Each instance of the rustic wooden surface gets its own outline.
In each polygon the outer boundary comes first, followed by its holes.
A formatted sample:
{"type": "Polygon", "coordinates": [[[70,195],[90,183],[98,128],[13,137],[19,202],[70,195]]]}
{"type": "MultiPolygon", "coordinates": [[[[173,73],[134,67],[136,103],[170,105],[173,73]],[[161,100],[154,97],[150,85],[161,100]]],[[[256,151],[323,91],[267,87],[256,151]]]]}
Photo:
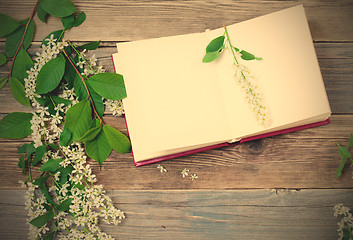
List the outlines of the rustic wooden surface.
{"type": "MultiPolygon", "coordinates": [[[[115,50],[115,42],[200,32],[207,28],[215,28],[245,20],[302,3],[305,8],[333,114],[329,125],[259,140],[236,146],[232,146],[167,161],[162,164],[170,171],[162,175],[156,168],[156,164],[135,168],[130,154],[111,154],[99,172],[97,164],[91,162],[95,173],[117,206],[126,212],[127,218],[118,226],[102,226],[107,232],[120,239],[337,239],[336,224],[339,220],[334,217],[332,207],[339,202],[353,208],[353,192],[352,167],[347,165],[342,177],[334,179],[335,171],[340,161],[335,142],[346,145],[353,126],[353,1],[322,1],[318,0],[294,1],[272,1],[250,0],[238,2],[226,0],[210,1],[153,1],[141,0],[125,1],[75,0],[78,10],[87,12],[87,20],[83,25],[67,32],[66,38],[75,41],[85,42],[93,40],[102,40],[101,47],[94,52],[106,69],[112,71],[110,56],[115,50]],[[199,179],[193,182],[181,176],[178,170],[185,167],[198,174],[199,179]]],[[[30,139],[14,140],[0,139],[0,239],[25,239],[27,234],[26,213],[24,206],[24,192],[17,183],[21,176],[17,163],[17,147],[30,139]]],[[[0,13],[8,14],[18,20],[28,17],[36,1],[27,0],[0,0],[0,13]]],[[[30,49],[31,56],[38,50],[39,42],[50,32],[61,28],[60,20],[50,17],[47,24],[42,23],[35,17],[36,29],[35,42],[30,49]]],[[[0,118],[13,111],[31,111],[26,107],[16,103],[7,85],[0,93],[0,118]]],[[[126,133],[124,118],[112,116],[109,112],[105,116],[105,121],[126,133]]],[[[9,64],[0,68],[0,78],[9,72],[9,64]]],[[[4,53],[4,39],[0,39],[0,52],[4,53]]]]}

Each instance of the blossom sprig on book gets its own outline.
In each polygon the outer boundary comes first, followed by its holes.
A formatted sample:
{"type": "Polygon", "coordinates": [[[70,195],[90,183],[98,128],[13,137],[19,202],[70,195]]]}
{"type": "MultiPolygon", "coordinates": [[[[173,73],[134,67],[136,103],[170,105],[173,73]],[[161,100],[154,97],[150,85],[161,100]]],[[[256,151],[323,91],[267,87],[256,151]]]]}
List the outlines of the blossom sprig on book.
{"type": "Polygon", "coordinates": [[[244,50],[234,47],[231,42],[229,36],[226,26],[224,26],[224,34],[214,39],[207,45],[206,49],[206,53],[202,60],[205,64],[216,60],[224,49],[228,49],[230,50],[234,60],[235,70],[235,78],[240,87],[244,90],[246,100],[250,105],[252,110],[255,114],[258,122],[259,122],[265,126],[269,125],[271,121],[270,117],[265,105],[264,100],[261,94],[258,90],[258,87],[255,82],[256,80],[255,76],[252,74],[246,66],[240,63],[240,59],[247,61],[252,60],[262,60],[262,58],[256,56],[244,50]]]}

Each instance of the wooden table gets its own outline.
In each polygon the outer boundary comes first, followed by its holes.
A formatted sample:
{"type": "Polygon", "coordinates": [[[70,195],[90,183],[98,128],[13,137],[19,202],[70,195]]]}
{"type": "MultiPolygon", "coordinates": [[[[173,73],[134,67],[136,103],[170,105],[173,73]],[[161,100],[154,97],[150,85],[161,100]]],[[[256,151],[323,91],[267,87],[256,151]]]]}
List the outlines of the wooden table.
{"type": "MultiPolygon", "coordinates": [[[[131,154],[112,154],[99,170],[97,164],[91,161],[95,173],[116,205],[126,212],[126,219],[118,226],[102,225],[106,232],[120,239],[318,239],[335,239],[338,219],[333,216],[333,205],[341,203],[353,208],[353,191],[352,168],[348,163],[343,174],[339,179],[333,178],[341,160],[335,143],[347,145],[349,135],[353,130],[353,1],[317,0],[289,1],[267,1],[255,0],[239,1],[219,0],[196,1],[177,0],[173,1],[73,0],[79,11],[86,11],[87,19],[83,25],[67,32],[66,39],[78,42],[102,40],[101,47],[94,52],[108,71],[113,71],[110,55],[116,51],[115,45],[116,41],[126,41],[198,32],[231,24],[300,4],[304,5],[333,114],[329,125],[223,148],[163,162],[169,172],[161,174],[154,164],[137,168],[133,164],[131,154]],[[181,177],[179,169],[188,168],[200,177],[195,181],[181,177]]],[[[19,140],[0,140],[0,239],[23,239],[27,237],[26,212],[24,208],[24,191],[17,182],[23,178],[17,165],[18,159],[17,148],[30,139],[19,140]]],[[[1,0],[0,13],[5,13],[19,20],[30,16],[35,0],[1,0]]],[[[38,49],[40,41],[51,31],[62,29],[59,18],[50,17],[47,25],[35,18],[36,30],[35,41],[30,49],[32,57],[38,49]]],[[[12,98],[8,84],[0,93],[0,118],[13,111],[31,111],[26,107],[19,104],[12,98]]],[[[104,117],[105,121],[126,133],[124,117],[114,117],[108,112],[104,117]]],[[[9,73],[8,64],[1,68],[1,77],[9,73]]],[[[0,52],[4,53],[4,39],[0,40],[0,52]]]]}

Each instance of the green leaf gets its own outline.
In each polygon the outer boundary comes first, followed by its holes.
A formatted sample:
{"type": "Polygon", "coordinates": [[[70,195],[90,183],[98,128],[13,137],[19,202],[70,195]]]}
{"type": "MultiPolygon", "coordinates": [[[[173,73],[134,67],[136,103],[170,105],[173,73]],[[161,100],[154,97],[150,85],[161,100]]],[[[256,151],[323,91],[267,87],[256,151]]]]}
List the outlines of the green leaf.
{"type": "Polygon", "coordinates": [[[39,185],[41,192],[46,199],[48,203],[53,204],[51,205],[57,206],[57,204],[55,204],[51,197],[45,184],[46,183],[43,183],[39,185]]]}
{"type": "Polygon", "coordinates": [[[30,145],[26,143],[24,144],[18,148],[18,153],[19,153],[22,154],[20,153],[25,153],[28,145],[30,145]]]}
{"type": "Polygon", "coordinates": [[[353,159],[352,158],[352,157],[349,151],[345,148],[336,143],[336,145],[337,145],[339,149],[339,153],[341,157],[341,163],[339,167],[336,171],[337,173],[335,177],[335,178],[339,178],[337,177],[341,176],[343,169],[347,160],[347,158],[353,159]]]}
{"type": "Polygon", "coordinates": [[[54,238],[55,232],[57,231],[53,231],[49,233],[41,240],[53,240],[54,238]]]}
{"type": "Polygon", "coordinates": [[[353,135],[351,132],[350,137],[350,139],[348,147],[349,148],[353,146],[353,135]]]}
{"type": "Polygon", "coordinates": [[[39,228],[43,226],[47,223],[52,219],[54,218],[54,214],[52,210],[50,211],[49,211],[44,214],[37,217],[29,222],[31,224],[39,228]]]}
{"type": "MultiPolygon", "coordinates": [[[[81,74],[82,73],[84,72],[84,67],[77,66],[77,63],[81,62],[82,60],[78,54],[77,53],[73,59],[72,60],[74,61],[72,61],[76,66],[77,71],[81,74]]],[[[76,73],[76,70],[75,71],[76,73]]]]}
{"type": "Polygon", "coordinates": [[[2,89],[6,84],[8,80],[8,78],[4,77],[6,78],[0,78],[0,89],[2,89]]]}
{"type": "Polygon", "coordinates": [[[238,52],[241,51],[239,49],[233,46],[233,49],[238,52]]]}
{"type": "Polygon", "coordinates": [[[5,64],[7,61],[7,59],[5,55],[4,54],[0,54],[0,66],[5,64]]]}
{"type": "Polygon", "coordinates": [[[352,158],[352,156],[350,152],[346,148],[341,146],[337,144],[337,145],[339,149],[339,154],[340,154],[342,158],[352,158]]]}
{"type": "Polygon", "coordinates": [[[43,206],[46,211],[50,211],[53,210],[53,207],[47,204],[48,203],[43,203],[43,206]]]}
{"type": "MultiPolygon", "coordinates": [[[[27,50],[31,44],[34,36],[35,26],[33,19],[32,19],[29,24],[23,41],[24,48],[27,50]]],[[[26,19],[25,23],[27,23],[28,20],[26,19]]],[[[22,23],[21,21],[20,23],[22,23]]]]}
{"type": "Polygon", "coordinates": [[[38,74],[36,84],[36,93],[39,94],[44,94],[49,92],[55,89],[59,84],[64,74],[65,68],[65,61],[64,57],[61,55],[49,61],[43,66],[38,74]]]}
{"type": "Polygon", "coordinates": [[[27,158],[30,159],[32,154],[35,152],[34,142],[30,142],[32,143],[28,144],[26,150],[27,158]]]}
{"type": "Polygon", "coordinates": [[[102,96],[101,96],[92,88],[88,82],[86,84],[88,89],[90,93],[96,110],[99,116],[102,117],[104,113],[104,109],[105,110],[102,96]]]}
{"type": "Polygon", "coordinates": [[[58,169],[60,165],[59,164],[64,160],[62,159],[49,159],[48,161],[44,163],[40,169],[40,171],[45,172],[45,171],[49,172],[53,172],[57,170],[58,169]]]}
{"type": "MultiPolygon", "coordinates": [[[[14,57],[15,54],[20,43],[25,30],[25,26],[19,26],[21,27],[17,28],[14,32],[7,36],[5,43],[5,49],[7,57],[14,57]]],[[[33,39],[33,38],[35,27],[33,20],[31,20],[28,26],[23,42],[24,49],[27,50],[29,46],[30,46],[33,39]]],[[[28,21],[28,17],[27,19],[20,21],[20,24],[26,25],[28,21]]]]}
{"type": "Polygon", "coordinates": [[[55,143],[50,143],[46,146],[48,146],[53,149],[56,150],[60,149],[59,148],[55,143]]]}
{"type": "Polygon", "coordinates": [[[65,104],[63,105],[67,106],[71,104],[71,101],[67,99],[65,99],[54,95],[50,97],[52,98],[52,99],[56,105],[61,104],[65,104]]]}
{"type": "Polygon", "coordinates": [[[45,39],[50,39],[51,37],[51,35],[53,35],[53,39],[56,39],[56,43],[57,41],[61,41],[61,38],[62,40],[64,30],[56,30],[58,31],[54,31],[49,34],[44,38],[41,44],[42,46],[46,46],[48,45],[48,41],[45,39]]]}
{"type": "Polygon", "coordinates": [[[102,127],[100,126],[96,127],[95,127],[87,131],[82,137],[77,140],[79,142],[85,142],[94,140],[98,134],[99,134],[102,129],[102,127]]]}
{"type": "Polygon", "coordinates": [[[84,188],[86,187],[82,184],[76,183],[78,184],[74,185],[74,188],[76,188],[80,190],[86,189],[84,188]]]}
{"type": "Polygon", "coordinates": [[[36,10],[38,18],[43,22],[46,23],[46,18],[48,14],[43,8],[41,2],[40,0],[37,6],[37,10],[36,10]]]}
{"type": "Polygon", "coordinates": [[[93,41],[82,45],[78,47],[77,48],[77,49],[81,49],[94,50],[98,48],[100,44],[101,41],[100,40],[98,41],[93,41]]]}
{"type": "Polygon", "coordinates": [[[31,124],[30,122],[32,118],[32,113],[16,112],[12,112],[4,117],[1,121],[0,124],[0,137],[3,138],[17,139],[22,138],[29,136],[32,132],[31,128],[31,124]]]}
{"type": "Polygon", "coordinates": [[[31,58],[28,54],[26,50],[22,49],[21,49],[15,59],[13,66],[12,76],[16,78],[24,85],[24,78],[27,78],[28,76],[27,70],[28,70],[33,66],[33,62],[31,58]]]}
{"type": "Polygon", "coordinates": [[[41,176],[36,179],[35,180],[33,183],[35,185],[39,186],[45,183],[50,175],[43,175],[41,176]]]}
{"type": "Polygon", "coordinates": [[[35,97],[36,101],[42,106],[44,107],[49,105],[47,104],[51,101],[50,100],[47,96],[41,96],[39,97],[35,97]]]}
{"type": "Polygon", "coordinates": [[[72,134],[70,130],[66,128],[65,127],[60,135],[60,138],[59,143],[60,141],[60,146],[67,146],[69,143],[72,136],[72,134]]]}
{"type": "Polygon", "coordinates": [[[89,101],[85,100],[82,100],[82,101],[78,103],[71,107],[67,110],[64,128],[66,128],[72,133],[71,142],[75,141],[81,137],[81,136],[87,132],[92,121],[92,115],[91,117],[92,112],[91,107],[89,101]]]}
{"type": "Polygon", "coordinates": [[[32,162],[32,166],[34,166],[39,162],[41,161],[44,155],[47,151],[47,150],[45,145],[41,145],[43,146],[40,146],[35,149],[35,153],[34,158],[32,162]]]}
{"type": "Polygon", "coordinates": [[[108,141],[110,145],[116,152],[121,153],[126,153],[131,152],[131,144],[129,140],[126,136],[116,129],[108,125],[104,125],[103,130],[108,141]]]}
{"type": "MultiPolygon", "coordinates": [[[[64,59],[66,60],[65,67],[65,69],[64,78],[67,83],[69,88],[73,88],[74,86],[74,81],[76,77],[76,75],[78,75],[68,59],[64,59]]],[[[72,58],[71,59],[73,62],[72,58]]]]}
{"type": "Polygon", "coordinates": [[[19,27],[19,23],[11,17],[3,14],[0,14],[0,37],[3,37],[11,33],[19,27]]]}
{"type": "Polygon", "coordinates": [[[51,15],[57,17],[65,17],[70,15],[77,11],[73,3],[69,0],[41,0],[41,2],[43,9],[51,15]]]}
{"type": "Polygon", "coordinates": [[[61,98],[54,95],[50,96],[40,95],[38,95],[42,97],[38,98],[40,97],[36,98],[36,99],[40,105],[47,107],[48,107],[48,112],[53,115],[57,114],[56,113],[56,110],[54,109],[54,105],[57,106],[57,105],[62,103],[66,106],[70,105],[71,103],[71,101],[70,100],[61,98]]]}
{"type": "Polygon", "coordinates": [[[60,203],[60,204],[57,209],[60,211],[65,211],[69,210],[69,206],[71,205],[72,199],[69,198],[67,199],[60,203]]]}
{"type": "Polygon", "coordinates": [[[87,82],[89,82],[90,85],[98,94],[107,99],[116,100],[120,100],[126,97],[126,93],[123,76],[119,74],[113,73],[98,73],[89,78],[87,82]]]}
{"type": "Polygon", "coordinates": [[[23,155],[19,158],[18,167],[22,169],[22,174],[25,174],[25,160],[24,155],[23,155]]]}
{"type": "Polygon", "coordinates": [[[241,57],[243,60],[256,60],[254,59],[258,60],[262,60],[262,58],[258,58],[256,57],[252,54],[246,51],[242,50],[240,53],[242,54],[241,57]]]}
{"type": "MultiPolygon", "coordinates": [[[[104,131],[101,131],[94,140],[86,142],[85,143],[85,149],[88,156],[96,161],[101,165],[107,158],[110,154],[112,150],[112,148],[109,143],[104,133],[104,131]]],[[[91,127],[95,127],[100,126],[100,121],[96,118],[91,127]]]]}
{"type": "Polygon", "coordinates": [[[51,15],[57,17],[64,17],[68,16],[72,14],[77,11],[76,10],[75,5],[69,0],[41,0],[42,6],[45,11],[51,15]]]}
{"type": "Polygon", "coordinates": [[[13,97],[20,103],[26,106],[31,107],[31,105],[29,99],[26,97],[25,88],[21,82],[16,78],[14,77],[10,77],[9,79],[10,87],[13,97]]]}
{"type": "Polygon", "coordinates": [[[83,100],[87,100],[89,96],[87,91],[81,78],[78,74],[75,74],[74,83],[74,90],[75,94],[78,98],[79,101],[83,100]]]}
{"type": "Polygon", "coordinates": [[[80,12],[77,16],[75,20],[75,23],[72,25],[75,27],[77,27],[81,25],[86,19],[86,14],[84,12],[80,12]]]}
{"type": "Polygon", "coordinates": [[[73,171],[73,167],[71,166],[67,166],[66,168],[62,167],[61,167],[55,172],[60,172],[59,179],[58,183],[61,184],[63,184],[67,182],[68,181],[68,177],[71,173],[73,171]]]}
{"type": "Polygon", "coordinates": [[[219,54],[219,52],[217,51],[215,52],[207,52],[204,57],[202,61],[204,63],[208,63],[213,61],[218,58],[219,54]]]}
{"type": "Polygon", "coordinates": [[[71,26],[72,28],[75,22],[74,16],[73,14],[69,16],[67,16],[62,18],[61,21],[63,25],[66,30],[71,28],[71,26]]]}
{"type": "Polygon", "coordinates": [[[221,50],[224,44],[224,40],[225,38],[224,36],[220,36],[214,39],[207,45],[206,49],[206,53],[213,52],[215,52],[221,50]]]}

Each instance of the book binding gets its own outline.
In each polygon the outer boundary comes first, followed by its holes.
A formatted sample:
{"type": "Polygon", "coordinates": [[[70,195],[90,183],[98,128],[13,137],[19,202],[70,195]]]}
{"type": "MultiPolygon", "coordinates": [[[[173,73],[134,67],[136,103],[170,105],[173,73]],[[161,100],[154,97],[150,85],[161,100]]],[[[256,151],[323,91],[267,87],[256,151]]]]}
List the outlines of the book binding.
{"type": "Polygon", "coordinates": [[[162,161],[180,157],[206,151],[232,145],[238,145],[242,143],[255,140],[269,137],[283,134],[297,131],[324,125],[331,123],[329,117],[327,120],[295,127],[290,128],[276,131],[272,132],[249,137],[241,139],[240,141],[233,143],[229,143],[227,142],[209,146],[191,150],[174,154],[172,154],[143,161],[137,162],[134,159],[134,164],[136,167],[145,165],[162,161]]]}

